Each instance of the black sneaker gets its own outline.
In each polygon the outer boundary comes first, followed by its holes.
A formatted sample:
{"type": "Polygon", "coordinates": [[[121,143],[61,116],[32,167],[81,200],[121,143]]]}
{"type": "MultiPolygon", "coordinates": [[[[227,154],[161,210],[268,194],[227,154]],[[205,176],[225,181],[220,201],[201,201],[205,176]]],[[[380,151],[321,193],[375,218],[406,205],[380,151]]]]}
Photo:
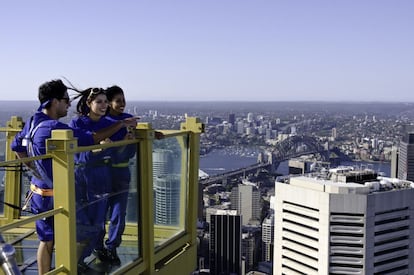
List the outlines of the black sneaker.
{"type": "Polygon", "coordinates": [[[121,265],[121,261],[118,255],[117,254],[116,249],[110,249],[112,250],[107,250],[106,249],[107,253],[108,260],[112,265],[117,266],[121,265]]]}
{"type": "Polygon", "coordinates": [[[106,262],[109,261],[108,255],[108,251],[104,248],[102,249],[94,249],[92,253],[96,258],[102,262],[106,262]]]}
{"type": "Polygon", "coordinates": [[[78,263],[77,268],[77,274],[80,275],[89,274],[93,271],[92,270],[86,263],[78,263]]]}

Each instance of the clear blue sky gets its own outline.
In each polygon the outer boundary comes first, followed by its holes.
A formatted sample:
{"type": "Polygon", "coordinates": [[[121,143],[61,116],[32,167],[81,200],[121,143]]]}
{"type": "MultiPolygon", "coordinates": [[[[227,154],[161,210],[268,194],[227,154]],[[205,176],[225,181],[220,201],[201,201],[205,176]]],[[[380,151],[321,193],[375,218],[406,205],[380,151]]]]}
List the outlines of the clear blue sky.
{"type": "Polygon", "coordinates": [[[37,86],[46,81],[64,76],[80,89],[94,86],[105,87],[116,84],[124,88],[128,100],[203,100],[284,101],[288,100],[361,101],[414,101],[414,0],[305,0],[301,1],[289,0],[191,0],[112,1],[102,0],[52,0],[30,1],[13,0],[0,2],[0,67],[2,100],[37,100],[37,86]]]}

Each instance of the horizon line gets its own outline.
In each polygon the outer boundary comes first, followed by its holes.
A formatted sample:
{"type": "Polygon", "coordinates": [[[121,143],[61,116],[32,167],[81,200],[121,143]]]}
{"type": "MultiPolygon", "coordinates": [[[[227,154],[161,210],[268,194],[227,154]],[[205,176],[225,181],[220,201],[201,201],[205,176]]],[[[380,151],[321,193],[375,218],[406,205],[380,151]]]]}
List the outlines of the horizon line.
{"type": "MultiPolygon", "coordinates": [[[[380,100],[372,101],[367,101],[361,100],[362,101],[343,100],[283,100],[279,101],[273,100],[268,101],[248,100],[136,100],[130,99],[126,102],[148,102],[171,103],[191,103],[195,102],[200,103],[355,103],[359,104],[366,103],[381,103],[404,104],[410,104],[414,103],[414,101],[384,101],[380,100]]],[[[33,102],[38,103],[38,100],[27,100],[5,99],[0,99],[0,102],[33,102]]]]}

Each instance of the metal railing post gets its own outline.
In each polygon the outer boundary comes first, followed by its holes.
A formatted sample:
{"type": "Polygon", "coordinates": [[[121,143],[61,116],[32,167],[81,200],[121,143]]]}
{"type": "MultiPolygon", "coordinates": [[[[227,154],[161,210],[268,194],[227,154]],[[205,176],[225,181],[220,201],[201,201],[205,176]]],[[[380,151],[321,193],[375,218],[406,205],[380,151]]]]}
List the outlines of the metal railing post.
{"type": "Polygon", "coordinates": [[[152,145],[154,137],[154,131],[152,128],[150,123],[139,123],[136,131],[138,140],[140,138],[138,153],[137,165],[139,176],[139,182],[140,186],[138,186],[140,197],[139,195],[138,211],[140,211],[138,215],[138,225],[140,229],[139,242],[140,243],[143,261],[146,265],[144,275],[150,275],[155,273],[154,240],[154,219],[153,215],[154,211],[153,188],[152,157],[152,145]]]}
{"type": "Polygon", "coordinates": [[[47,153],[53,154],[52,166],[53,170],[54,194],[54,208],[64,208],[63,213],[56,215],[54,219],[55,225],[55,262],[56,268],[64,267],[70,274],[74,274],[77,267],[76,242],[76,212],[75,195],[74,172],[74,153],[77,148],[77,141],[73,136],[72,130],[53,130],[51,137],[46,142],[47,153]]]}
{"type": "MultiPolygon", "coordinates": [[[[20,193],[21,195],[21,172],[16,169],[7,169],[5,175],[5,195],[4,200],[10,204],[20,206],[21,200],[20,193]]],[[[23,126],[23,122],[21,117],[13,116],[10,121],[7,122],[7,128],[11,130],[6,130],[6,136],[5,159],[8,160],[16,160],[16,155],[11,149],[11,144],[17,132],[21,130],[23,126]]],[[[9,221],[19,218],[20,210],[9,207],[4,207],[4,214],[5,218],[9,221]]]]}
{"type": "Polygon", "coordinates": [[[199,154],[200,134],[204,132],[204,125],[199,118],[193,117],[187,117],[186,121],[181,124],[181,131],[190,131],[189,138],[189,146],[190,150],[188,162],[188,173],[189,186],[188,203],[189,207],[188,212],[188,227],[191,238],[192,245],[196,244],[196,239],[197,235],[196,226],[197,221],[199,204],[202,200],[201,197],[199,200],[200,187],[198,178],[199,162],[199,154]]]}

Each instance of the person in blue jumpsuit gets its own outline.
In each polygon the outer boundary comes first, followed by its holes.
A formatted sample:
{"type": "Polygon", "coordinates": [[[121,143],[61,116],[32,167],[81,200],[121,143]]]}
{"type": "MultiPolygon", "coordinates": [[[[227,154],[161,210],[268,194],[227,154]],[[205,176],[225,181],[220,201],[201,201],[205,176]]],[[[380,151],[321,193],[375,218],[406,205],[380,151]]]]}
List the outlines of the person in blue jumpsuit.
{"type": "MultiPolygon", "coordinates": [[[[40,102],[40,106],[37,111],[25,124],[23,129],[15,137],[12,143],[11,148],[16,154],[18,158],[42,155],[46,153],[45,140],[51,137],[51,131],[57,129],[66,129],[73,130],[74,136],[78,138],[78,145],[82,146],[95,144],[112,135],[127,125],[135,125],[137,121],[131,120],[127,120],[120,123],[113,124],[109,127],[95,133],[85,130],[71,128],[66,124],[59,121],[59,119],[66,116],[71,103],[68,93],[68,87],[59,79],[46,82],[39,87],[38,94],[38,98],[40,102]]],[[[51,159],[41,159],[26,164],[32,172],[31,184],[30,188],[32,193],[31,202],[31,211],[36,214],[53,209],[53,191],[54,185],[52,171],[52,163],[51,159]]],[[[37,252],[38,274],[44,274],[50,270],[54,240],[54,220],[51,216],[50,218],[42,219],[36,221],[36,229],[40,243],[37,252]]]]}
{"type": "MultiPolygon", "coordinates": [[[[120,246],[122,239],[122,235],[124,231],[129,188],[131,177],[129,166],[129,159],[135,155],[136,149],[136,144],[133,144],[116,148],[112,151],[111,178],[111,194],[108,200],[108,211],[110,222],[108,232],[108,238],[103,246],[104,237],[106,232],[103,231],[97,244],[94,250],[94,255],[98,257],[101,261],[106,261],[113,265],[120,265],[121,262],[116,250],[120,246]]],[[[117,86],[113,86],[106,89],[106,94],[109,104],[107,112],[107,117],[113,121],[117,121],[133,117],[132,115],[124,112],[126,103],[123,90],[117,86]]],[[[127,129],[123,128],[110,138],[113,141],[132,138],[131,134],[127,132],[127,129]]]]}
{"type": "MultiPolygon", "coordinates": [[[[112,148],[107,149],[87,151],[79,153],[75,155],[75,183],[77,207],[77,231],[78,239],[89,241],[78,259],[79,263],[83,264],[85,258],[90,255],[95,247],[101,233],[105,227],[107,203],[108,203],[108,197],[111,192],[111,175],[110,173],[112,148]]],[[[98,88],[90,88],[80,92],[77,107],[78,117],[72,120],[69,125],[72,127],[95,132],[107,127],[115,122],[105,116],[108,104],[104,89],[98,88]]],[[[103,142],[111,142],[108,139],[103,142]]]]}

